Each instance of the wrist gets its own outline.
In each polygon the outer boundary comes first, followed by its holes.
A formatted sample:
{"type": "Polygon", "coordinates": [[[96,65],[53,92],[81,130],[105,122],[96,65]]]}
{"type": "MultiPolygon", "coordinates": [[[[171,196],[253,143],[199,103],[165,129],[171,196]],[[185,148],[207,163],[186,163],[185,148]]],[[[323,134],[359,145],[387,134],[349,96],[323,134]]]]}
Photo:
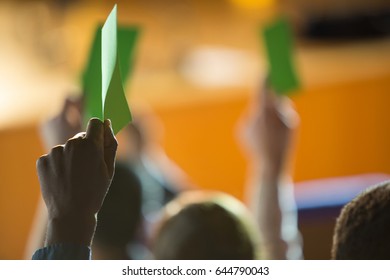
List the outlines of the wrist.
{"type": "Polygon", "coordinates": [[[267,181],[276,182],[280,180],[280,179],[283,175],[283,169],[280,164],[270,164],[267,162],[263,162],[259,167],[258,173],[263,181],[267,181]]]}
{"type": "Polygon", "coordinates": [[[45,244],[46,246],[51,245],[65,243],[82,245],[89,246],[91,245],[96,226],[96,218],[93,214],[92,216],[78,216],[56,217],[49,217],[48,221],[46,241],[45,244]]]}

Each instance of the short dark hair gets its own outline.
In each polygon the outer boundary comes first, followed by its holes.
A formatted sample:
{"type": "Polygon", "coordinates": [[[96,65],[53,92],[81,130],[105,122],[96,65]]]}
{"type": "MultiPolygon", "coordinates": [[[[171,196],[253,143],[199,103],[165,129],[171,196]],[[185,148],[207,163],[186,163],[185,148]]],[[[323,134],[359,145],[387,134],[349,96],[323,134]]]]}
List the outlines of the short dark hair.
{"type": "Polygon", "coordinates": [[[342,211],[337,221],[333,238],[332,259],[364,259],[369,260],[390,259],[390,181],[387,181],[365,191],[345,206],[342,211]]]}
{"type": "Polygon", "coordinates": [[[141,185],[135,173],[124,163],[117,162],[115,168],[115,173],[109,190],[106,196],[102,206],[97,216],[97,224],[94,241],[101,245],[116,247],[118,248],[126,246],[129,242],[133,240],[141,222],[141,205],[142,201],[141,196],[141,185]]]}
{"type": "Polygon", "coordinates": [[[256,246],[243,222],[235,215],[224,207],[211,201],[204,201],[206,202],[193,203],[186,206],[175,215],[171,217],[163,223],[156,236],[153,248],[153,254],[156,259],[199,260],[225,260],[230,259],[247,260],[256,258],[256,246]]]}

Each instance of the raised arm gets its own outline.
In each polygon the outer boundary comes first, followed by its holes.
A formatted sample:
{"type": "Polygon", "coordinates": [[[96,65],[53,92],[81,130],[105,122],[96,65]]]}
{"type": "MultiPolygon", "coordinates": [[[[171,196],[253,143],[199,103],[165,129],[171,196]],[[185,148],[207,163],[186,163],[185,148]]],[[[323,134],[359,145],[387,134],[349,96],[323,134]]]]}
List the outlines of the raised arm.
{"type": "MultiPolygon", "coordinates": [[[[49,154],[37,159],[37,169],[42,195],[48,211],[48,224],[47,235],[45,243],[46,249],[66,244],[79,248],[73,251],[87,249],[91,244],[96,225],[96,215],[102,204],[111,182],[114,171],[114,164],[117,146],[116,140],[112,132],[110,122],[106,120],[103,124],[99,119],[91,119],[88,125],[86,133],[79,133],[73,138],[68,140],[66,144],[54,147],[49,154]]],[[[54,254],[54,258],[61,258],[61,254],[54,254]]],[[[68,254],[65,258],[79,258],[68,254]]],[[[47,258],[42,253],[42,259],[47,258]]]]}
{"type": "Polygon", "coordinates": [[[288,98],[277,95],[265,84],[260,95],[261,99],[255,104],[255,109],[250,121],[249,131],[253,161],[253,175],[251,179],[251,201],[253,210],[260,229],[263,256],[267,259],[302,259],[301,240],[297,225],[297,216],[293,194],[293,187],[288,174],[288,168],[289,156],[292,148],[294,132],[298,125],[299,119],[288,98]]]}

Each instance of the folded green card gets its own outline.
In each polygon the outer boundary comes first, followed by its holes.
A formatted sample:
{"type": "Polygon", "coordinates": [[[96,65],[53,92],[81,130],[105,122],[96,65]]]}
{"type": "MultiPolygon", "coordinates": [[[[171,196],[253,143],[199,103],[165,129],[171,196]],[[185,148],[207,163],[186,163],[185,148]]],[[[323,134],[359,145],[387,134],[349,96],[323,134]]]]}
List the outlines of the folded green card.
{"type": "Polygon", "coordinates": [[[84,105],[85,125],[91,117],[95,117],[103,120],[103,109],[101,94],[101,85],[102,81],[101,68],[101,26],[98,26],[96,30],[94,39],[91,48],[87,66],[85,69],[82,79],[85,101],[84,99],[85,107],[84,105]]]}
{"type": "Polygon", "coordinates": [[[294,67],[292,53],[293,55],[293,37],[288,23],[286,19],[282,18],[277,20],[263,29],[262,32],[269,64],[269,80],[274,90],[279,94],[287,94],[290,92],[298,89],[300,84],[294,67]]]}
{"type": "Polygon", "coordinates": [[[107,119],[111,120],[113,128],[115,134],[121,130],[127,123],[131,121],[131,114],[125,96],[123,85],[132,69],[134,51],[139,32],[138,28],[121,26],[117,28],[117,10],[115,5],[104,25],[97,28],[91,49],[88,63],[83,76],[83,82],[85,97],[85,116],[86,120],[92,117],[96,117],[102,120],[107,119]]]}
{"type": "Polygon", "coordinates": [[[136,26],[127,26],[119,25],[117,30],[118,38],[118,48],[120,63],[120,67],[122,80],[123,84],[126,84],[127,77],[131,76],[134,64],[136,43],[140,32],[140,28],[136,26]]]}

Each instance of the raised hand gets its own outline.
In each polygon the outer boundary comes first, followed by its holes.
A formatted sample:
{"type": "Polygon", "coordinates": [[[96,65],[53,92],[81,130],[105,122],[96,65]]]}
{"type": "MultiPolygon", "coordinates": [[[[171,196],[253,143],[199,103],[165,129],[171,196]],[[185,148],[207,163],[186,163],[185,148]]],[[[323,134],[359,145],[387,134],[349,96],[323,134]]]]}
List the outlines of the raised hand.
{"type": "Polygon", "coordinates": [[[46,245],[61,243],[76,243],[90,245],[96,225],[96,215],[102,204],[111,182],[113,175],[117,143],[108,120],[103,123],[97,119],[91,119],[88,125],[86,133],[80,133],[68,140],[66,144],[54,147],[49,154],[37,159],[37,169],[43,198],[47,207],[49,221],[46,245]]]}

